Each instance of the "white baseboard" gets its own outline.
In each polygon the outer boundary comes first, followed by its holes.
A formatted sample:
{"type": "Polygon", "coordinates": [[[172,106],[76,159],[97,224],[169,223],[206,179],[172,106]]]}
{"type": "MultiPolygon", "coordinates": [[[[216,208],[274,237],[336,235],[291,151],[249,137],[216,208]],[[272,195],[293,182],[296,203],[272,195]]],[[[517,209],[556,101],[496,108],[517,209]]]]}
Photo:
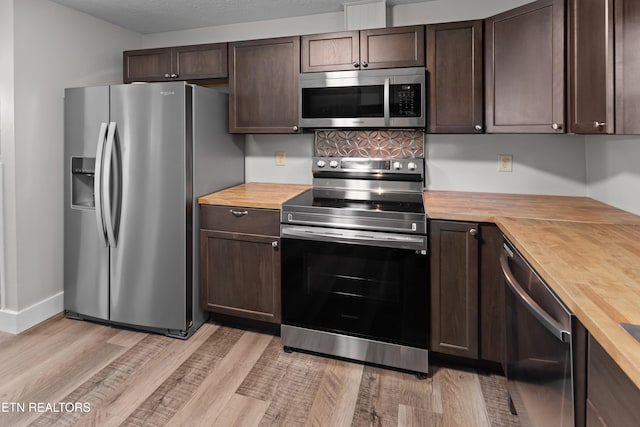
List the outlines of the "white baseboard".
{"type": "Polygon", "coordinates": [[[18,334],[63,311],[63,298],[64,292],[59,293],[37,303],[20,311],[6,310],[0,310],[0,331],[14,334],[18,334]]]}

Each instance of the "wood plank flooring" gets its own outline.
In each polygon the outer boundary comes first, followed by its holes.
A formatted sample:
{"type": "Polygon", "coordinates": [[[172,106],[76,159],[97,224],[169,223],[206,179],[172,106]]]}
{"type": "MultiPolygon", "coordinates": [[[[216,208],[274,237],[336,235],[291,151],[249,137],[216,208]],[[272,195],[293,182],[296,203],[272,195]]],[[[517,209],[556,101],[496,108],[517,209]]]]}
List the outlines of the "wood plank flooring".
{"type": "Polygon", "coordinates": [[[118,329],[58,316],[17,336],[0,335],[0,426],[184,426],[510,426],[518,426],[518,419],[508,412],[504,377],[432,365],[429,377],[423,381],[407,373],[298,352],[290,354],[283,352],[280,337],[211,323],[204,324],[189,340],[183,341],[157,335],[118,329]]]}

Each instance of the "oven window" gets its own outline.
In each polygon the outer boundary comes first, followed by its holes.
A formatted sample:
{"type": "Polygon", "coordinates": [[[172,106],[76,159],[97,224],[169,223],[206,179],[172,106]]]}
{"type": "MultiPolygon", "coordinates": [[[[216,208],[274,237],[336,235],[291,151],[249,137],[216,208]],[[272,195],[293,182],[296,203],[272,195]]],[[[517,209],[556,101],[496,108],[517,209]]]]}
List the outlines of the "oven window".
{"type": "Polygon", "coordinates": [[[429,320],[429,290],[427,272],[427,257],[408,250],[291,239],[282,239],[282,311],[283,323],[308,328],[340,333],[423,348],[427,347],[429,320]]]}
{"type": "Polygon", "coordinates": [[[374,85],[372,86],[340,87],[306,88],[302,88],[302,118],[351,118],[384,117],[384,85],[374,85]]]}
{"type": "Polygon", "coordinates": [[[355,300],[366,300],[370,302],[387,302],[391,304],[399,304],[401,295],[401,278],[400,265],[390,259],[391,254],[381,254],[384,256],[374,259],[357,257],[357,254],[340,255],[320,253],[305,262],[307,267],[305,285],[307,294],[330,296],[333,294],[355,300]]]}

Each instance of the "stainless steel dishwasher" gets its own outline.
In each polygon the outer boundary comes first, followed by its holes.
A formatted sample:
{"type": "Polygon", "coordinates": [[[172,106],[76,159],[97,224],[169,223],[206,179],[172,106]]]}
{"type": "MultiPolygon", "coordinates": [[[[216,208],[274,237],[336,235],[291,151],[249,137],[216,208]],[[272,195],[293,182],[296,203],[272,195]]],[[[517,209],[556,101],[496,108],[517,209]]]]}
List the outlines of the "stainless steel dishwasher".
{"type": "Polygon", "coordinates": [[[506,285],[506,372],[511,411],[517,412],[522,426],[553,426],[574,427],[574,396],[572,354],[572,331],[573,315],[561,302],[513,246],[509,241],[505,240],[500,262],[506,285]]]}

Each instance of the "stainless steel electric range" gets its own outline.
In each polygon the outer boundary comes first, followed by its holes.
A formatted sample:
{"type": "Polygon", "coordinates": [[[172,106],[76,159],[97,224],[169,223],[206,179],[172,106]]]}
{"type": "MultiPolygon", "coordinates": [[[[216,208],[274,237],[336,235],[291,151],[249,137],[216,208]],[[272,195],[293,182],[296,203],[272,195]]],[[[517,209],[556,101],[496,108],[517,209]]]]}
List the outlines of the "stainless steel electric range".
{"type": "Polygon", "coordinates": [[[429,292],[426,216],[423,208],[424,160],[418,159],[324,158],[317,156],[314,160],[312,189],[286,202],[281,210],[282,264],[282,317],[281,336],[285,350],[299,349],[388,366],[424,374],[428,372],[429,292]]]}

